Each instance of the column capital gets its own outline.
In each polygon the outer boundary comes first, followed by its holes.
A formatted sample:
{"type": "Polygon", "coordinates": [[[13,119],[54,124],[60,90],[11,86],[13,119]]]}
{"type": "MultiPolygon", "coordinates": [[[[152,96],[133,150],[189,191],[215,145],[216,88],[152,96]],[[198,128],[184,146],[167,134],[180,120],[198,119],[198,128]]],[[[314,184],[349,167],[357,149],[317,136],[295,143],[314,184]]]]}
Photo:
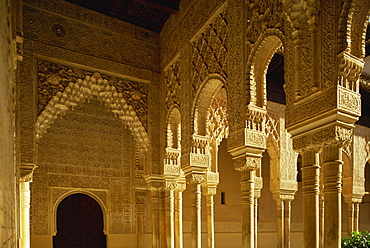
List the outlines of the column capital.
{"type": "Polygon", "coordinates": [[[20,166],[20,182],[32,182],[33,178],[33,174],[34,170],[38,167],[34,164],[26,163],[21,163],[20,166]]]}
{"type": "Polygon", "coordinates": [[[292,201],[294,200],[295,192],[297,191],[293,190],[291,191],[285,190],[283,190],[279,192],[274,192],[273,195],[273,199],[276,201],[280,200],[285,201],[292,201]]]}
{"type": "Polygon", "coordinates": [[[254,170],[258,168],[260,168],[262,155],[251,156],[245,155],[245,156],[237,158],[234,158],[234,167],[235,169],[240,171],[249,170],[254,170]]]}
{"type": "Polygon", "coordinates": [[[302,153],[302,152],[311,150],[316,152],[323,150],[324,147],[331,146],[344,146],[352,141],[353,130],[351,126],[340,125],[335,123],[335,124],[326,125],[314,130],[300,134],[296,136],[293,136],[293,149],[298,152],[302,153]]]}
{"type": "Polygon", "coordinates": [[[207,173],[205,173],[205,180],[202,184],[203,190],[203,194],[206,195],[214,196],[216,193],[217,186],[219,182],[219,174],[220,173],[216,172],[207,171],[207,173]]]}
{"type": "Polygon", "coordinates": [[[204,182],[205,180],[205,174],[203,173],[192,173],[187,175],[186,176],[186,180],[187,184],[200,184],[204,182]]]}

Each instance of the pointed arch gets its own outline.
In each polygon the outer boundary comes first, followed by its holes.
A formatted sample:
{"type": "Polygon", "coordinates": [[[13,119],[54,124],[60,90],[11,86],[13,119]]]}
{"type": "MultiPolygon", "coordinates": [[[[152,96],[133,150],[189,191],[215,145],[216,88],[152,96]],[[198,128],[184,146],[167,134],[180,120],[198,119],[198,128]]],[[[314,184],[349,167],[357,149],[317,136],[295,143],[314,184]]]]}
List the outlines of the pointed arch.
{"type": "Polygon", "coordinates": [[[116,117],[122,120],[123,125],[131,131],[133,136],[134,136],[140,150],[147,151],[149,146],[149,140],[148,135],[132,106],[128,104],[121,93],[118,93],[116,87],[109,84],[108,80],[102,78],[99,73],[95,73],[91,76],[87,76],[83,79],[79,79],[74,83],[70,82],[63,92],[59,92],[50,100],[45,108],[38,117],[35,126],[36,141],[38,141],[52,124],[54,120],[63,116],[70,110],[74,110],[75,106],[84,102],[89,102],[92,98],[96,98],[110,110],[113,112],[116,117]]]}
{"type": "Polygon", "coordinates": [[[247,102],[252,105],[260,107],[265,108],[267,103],[266,84],[266,75],[269,64],[275,52],[283,45],[284,41],[284,36],[280,30],[276,29],[268,29],[259,37],[257,41],[253,46],[251,53],[247,62],[246,72],[247,78],[247,102]]]}
{"type": "Polygon", "coordinates": [[[52,208],[52,235],[55,236],[57,232],[57,212],[59,204],[66,198],[72,195],[77,194],[83,194],[88,196],[95,200],[99,205],[102,211],[103,215],[103,232],[106,236],[108,233],[108,214],[107,209],[102,200],[96,195],[89,191],[83,190],[77,189],[79,190],[71,190],[67,192],[62,195],[53,203],[52,208]]]}

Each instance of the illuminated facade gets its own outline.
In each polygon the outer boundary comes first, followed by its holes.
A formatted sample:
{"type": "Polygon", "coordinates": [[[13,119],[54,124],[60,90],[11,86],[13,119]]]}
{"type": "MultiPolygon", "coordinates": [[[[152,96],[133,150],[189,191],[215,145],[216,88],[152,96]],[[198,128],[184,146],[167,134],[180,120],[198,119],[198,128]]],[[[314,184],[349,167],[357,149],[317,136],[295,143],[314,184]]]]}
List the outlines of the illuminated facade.
{"type": "MultiPolygon", "coordinates": [[[[370,77],[365,49],[370,1],[360,0],[291,1],[183,0],[177,4],[179,8],[160,5],[167,13],[160,29],[142,24],[138,18],[126,21],[90,9],[94,4],[85,7],[72,3],[80,1],[36,0],[7,0],[0,3],[0,24],[4,28],[0,39],[0,114],[1,146],[0,203],[1,243],[3,247],[91,247],[99,243],[109,248],[118,247],[307,247],[340,248],[340,237],[355,230],[370,230],[370,199],[366,193],[370,188],[365,176],[370,176],[370,119],[369,108],[370,77]]],[[[116,8],[129,16],[131,8],[154,22],[159,14],[157,1],[130,1],[126,4],[114,1],[116,8]]]]}

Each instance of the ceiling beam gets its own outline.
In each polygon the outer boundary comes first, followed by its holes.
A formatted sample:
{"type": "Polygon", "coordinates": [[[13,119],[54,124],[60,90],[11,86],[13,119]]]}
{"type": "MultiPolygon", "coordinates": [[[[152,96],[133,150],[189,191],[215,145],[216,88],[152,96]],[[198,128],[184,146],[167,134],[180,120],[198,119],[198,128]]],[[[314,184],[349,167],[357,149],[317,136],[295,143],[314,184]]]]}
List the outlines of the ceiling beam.
{"type": "Polygon", "coordinates": [[[179,10],[179,5],[176,1],[172,0],[166,0],[168,1],[160,0],[133,0],[135,1],[144,4],[162,11],[164,11],[171,14],[176,14],[179,10]]]}

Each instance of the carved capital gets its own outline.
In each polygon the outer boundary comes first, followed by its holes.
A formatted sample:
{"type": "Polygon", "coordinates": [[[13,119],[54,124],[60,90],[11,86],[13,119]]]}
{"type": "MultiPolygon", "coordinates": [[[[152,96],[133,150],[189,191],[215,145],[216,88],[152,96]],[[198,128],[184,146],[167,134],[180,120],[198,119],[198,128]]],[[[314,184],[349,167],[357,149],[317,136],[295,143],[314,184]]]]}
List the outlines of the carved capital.
{"type": "Polygon", "coordinates": [[[33,171],[38,167],[34,164],[30,164],[22,163],[20,165],[20,181],[21,183],[26,182],[32,182],[33,178],[33,171]]]}
{"type": "Polygon", "coordinates": [[[235,159],[234,160],[234,167],[235,169],[240,171],[245,170],[253,170],[261,167],[261,156],[246,156],[235,159]]]}
{"type": "Polygon", "coordinates": [[[204,174],[203,174],[191,173],[193,174],[186,175],[186,180],[187,184],[200,184],[204,182],[205,181],[205,177],[204,174]]]}
{"type": "Polygon", "coordinates": [[[203,186],[202,189],[203,195],[207,195],[212,196],[216,195],[217,191],[217,186],[203,186]]]}
{"type": "Polygon", "coordinates": [[[333,145],[346,146],[352,139],[352,135],[353,131],[351,128],[345,127],[338,125],[332,125],[326,127],[299,135],[293,138],[293,149],[298,152],[301,152],[307,150],[313,150],[317,151],[322,149],[324,146],[333,145]]]}

